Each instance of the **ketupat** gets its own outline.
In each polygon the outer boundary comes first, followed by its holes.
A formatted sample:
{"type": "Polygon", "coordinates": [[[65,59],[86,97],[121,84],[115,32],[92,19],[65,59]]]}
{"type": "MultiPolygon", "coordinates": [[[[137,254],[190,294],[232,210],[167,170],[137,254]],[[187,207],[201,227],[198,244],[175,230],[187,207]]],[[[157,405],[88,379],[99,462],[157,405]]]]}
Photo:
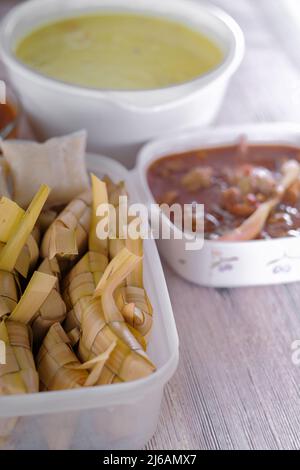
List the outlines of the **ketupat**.
{"type": "Polygon", "coordinates": [[[46,185],[42,185],[26,211],[21,217],[15,229],[11,229],[11,234],[6,243],[0,252],[0,269],[4,271],[12,272],[15,266],[17,260],[33,229],[48,196],[51,190],[46,185]]]}
{"type": "Polygon", "coordinates": [[[51,259],[57,257],[60,262],[73,261],[77,259],[86,251],[88,240],[91,216],[91,206],[92,198],[89,190],[76,198],[67,205],[50,226],[44,235],[41,245],[40,254],[42,258],[47,258],[51,259]]]}
{"type": "MultiPolygon", "coordinates": [[[[23,355],[19,352],[15,380],[9,380],[8,375],[2,382],[5,393],[25,393],[37,391],[37,371],[33,359],[35,353],[40,376],[41,391],[66,389],[120,383],[146,377],[155,371],[155,367],[146,354],[146,343],[143,335],[147,336],[152,322],[152,309],[144,289],[142,263],[143,250],[120,239],[115,240],[109,239],[99,240],[96,234],[96,227],[101,219],[96,213],[97,206],[103,202],[108,202],[118,208],[119,196],[126,196],[124,183],[114,184],[108,178],[104,183],[92,176],[94,191],[93,206],[90,192],[78,196],[68,207],[58,206],[41,213],[43,205],[38,197],[39,215],[36,204],[29,214],[7,198],[12,209],[4,210],[4,215],[10,214],[10,218],[1,218],[1,199],[0,204],[0,262],[7,271],[0,269],[0,326],[8,349],[15,347],[27,350],[23,355]],[[38,289],[37,276],[50,275],[51,282],[46,289],[38,289]],[[119,264],[119,253],[128,255],[131,261],[119,264]],[[28,379],[23,388],[18,381],[19,373],[28,379]],[[72,318],[76,327],[65,333],[72,318]],[[44,244],[45,252],[41,249],[40,238],[44,236],[44,244]],[[64,321],[66,309],[65,300],[67,304],[68,320],[64,321]],[[43,255],[41,265],[37,264],[39,255],[43,255]],[[116,257],[109,270],[109,261],[116,257]],[[26,361],[24,354],[29,354],[30,360],[26,361]],[[110,309],[112,304],[119,314],[110,309]],[[18,337],[18,344],[14,343],[14,337],[18,337]],[[129,251],[121,252],[126,245],[129,251]],[[20,301],[21,292],[25,289],[24,295],[20,301]],[[10,330],[14,333],[9,336],[6,332],[10,330]],[[55,335],[61,339],[52,341],[55,335]],[[26,373],[29,367],[32,375],[26,373]],[[86,204],[81,204],[86,196],[86,204]],[[60,291],[65,295],[63,301],[60,291]],[[12,387],[8,390],[6,382],[12,387]],[[32,341],[34,346],[32,356],[32,341]]],[[[56,413],[40,418],[38,425],[43,445],[63,448],[74,444],[72,437],[78,430],[76,419],[82,414],[73,410],[62,414],[60,421],[64,424],[58,430],[56,413]]],[[[7,442],[10,447],[17,446],[23,431],[23,418],[18,425],[18,429],[14,433],[14,427],[18,418],[0,418],[0,449],[2,445],[1,438],[10,438],[7,442]]]]}
{"type": "Polygon", "coordinates": [[[33,318],[31,323],[31,327],[33,332],[33,340],[35,349],[39,347],[43,339],[51,326],[57,322],[62,323],[66,316],[66,306],[61,296],[59,283],[61,279],[60,269],[56,257],[51,260],[47,258],[42,261],[42,262],[37,271],[57,277],[56,283],[40,308],[33,318]]]}
{"type": "MultiPolygon", "coordinates": [[[[9,240],[14,232],[18,230],[18,226],[25,214],[25,211],[19,207],[16,203],[4,197],[0,201],[0,242],[2,248],[9,240]]],[[[26,278],[30,270],[34,268],[39,256],[39,248],[38,246],[40,237],[40,233],[38,228],[34,226],[19,254],[15,264],[16,271],[26,278]]]]}
{"type": "MultiPolygon", "coordinates": [[[[131,239],[127,232],[127,239],[108,239],[109,254],[111,259],[115,257],[125,246],[133,253],[140,257],[140,261],[136,265],[130,272],[126,279],[120,282],[120,286],[115,293],[115,298],[118,306],[131,331],[145,349],[146,345],[143,337],[148,335],[152,326],[152,316],[153,312],[151,304],[144,288],[143,279],[143,241],[141,237],[135,240],[131,239]]],[[[128,196],[123,181],[115,185],[110,178],[106,177],[102,180],[106,185],[106,193],[102,192],[102,197],[98,198],[97,204],[92,210],[95,215],[97,206],[101,203],[109,203],[118,209],[121,196],[128,196]]],[[[97,186],[95,176],[94,181],[93,187],[97,186]]],[[[96,234],[96,228],[90,232],[96,234]]],[[[117,219],[118,226],[118,212],[116,209],[117,219]]],[[[117,227],[117,235],[119,235],[118,231],[119,227],[117,227]]]]}
{"type": "MultiPolygon", "coordinates": [[[[141,260],[130,274],[126,280],[125,285],[120,287],[115,294],[116,301],[127,323],[144,337],[146,338],[151,331],[153,310],[145,289],[143,281],[143,263],[141,260]]],[[[127,232],[127,239],[118,238],[109,240],[109,254],[111,259],[115,257],[125,246],[132,252],[143,258],[143,238],[131,239],[127,232]]],[[[120,197],[128,195],[123,181],[115,185],[110,178],[106,177],[102,180],[106,182],[108,194],[109,203],[118,209],[120,201],[120,197]]],[[[118,210],[117,213],[117,235],[119,235],[119,229],[118,210]]],[[[133,218],[129,218],[129,221],[132,222],[133,218]]]]}
{"type": "MultiPolygon", "coordinates": [[[[93,204],[92,217],[89,241],[89,251],[77,264],[70,272],[63,282],[63,297],[67,306],[68,312],[67,318],[64,326],[68,334],[72,336],[74,345],[79,339],[79,333],[83,312],[86,306],[86,301],[87,297],[92,297],[95,289],[101,278],[107,266],[108,262],[107,256],[108,248],[112,240],[98,238],[96,232],[97,225],[101,219],[97,214],[97,209],[99,205],[108,203],[108,196],[106,184],[92,174],[93,204]]],[[[127,301],[123,299],[124,292],[122,291],[118,297],[122,304],[122,308],[133,310],[134,319],[137,319],[137,309],[142,318],[139,325],[144,334],[149,331],[152,322],[145,323],[146,312],[151,312],[148,316],[152,315],[151,305],[147,303],[144,289],[140,288],[133,293],[135,297],[138,295],[139,304],[137,308],[127,301]]],[[[145,342],[139,331],[135,329],[134,320],[126,330],[128,335],[134,336],[141,345],[144,350],[146,346],[145,342]]],[[[137,276],[143,276],[142,268],[138,268],[138,272],[137,276]]],[[[120,283],[120,285],[125,284],[125,277],[120,283]]],[[[143,281],[138,279],[139,285],[143,285],[143,281]]],[[[124,245],[125,241],[122,241],[120,248],[124,245]]],[[[143,262],[141,259],[139,265],[143,262]]],[[[119,192],[115,189],[115,193],[119,192]]],[[[131,319],[131,315],[127,317],[131,319]]]]}
{"type": "MultiPolygon", "coordinates": [[[[88,244],[89,251],[83,257],[71,270],[63,282],[63,297],[68,309],[67,319],[64,326],[67,332],[74,334],[74,329],[80,329],[81,320],[87,297],[92,298],[95,289],[108,264],[108,239],[101,240],[97,238],[96,231],[97,224],[100,219],[97,215],[97,209],[100,204],[107,204],[108,198],[105,184],[92,174],[92,190],[93,198],[91,223],[88,244]]],[[[79,333],[73,338],[79,339],[79,333]]]]}
{"type": "Polygon", "coordinates": [[[4,271],[0,271],[0,319],[5,316],[12,312],[16,305],[20,296],[21,290],[17,273],[13,272],[11,273],[4,271]]]}
{"type": "MultiPolygon", "coordinates": [[[[56,279],[52,276],[35,272],[20,300],[13,310],[8,319],[4,318],[0,323],[0,339],[5,345],[5,364],[0,365],[0,395],[21,394],[39,392],[39,382],[31,347],[31,335],[30,330],[27,326],[36,312],[45,300],[51,291],[56,279]]],[[[0,442],[6,440],[12,432],[17,421],[17,417],[1,420],[0,433],[0,442]]]]}
{"type": "Polygon", "coordinates": [[[116,302],[120,311],[128,324],[137,330],[143,337],[147,338],[151,330],[153,321],[153,309],[144,286],[143,275],[143,239],[139,237],[135,239],[130,238],[130,234],[127,234],[127,238],[125,241],[125,245],[128,249],[130,251],[140,257],[141,259],[136,265],[126,278],[126,285],[121,287],[116,291],[115,296],[116,302]]]}
{"type": "Polygon", "coordinates": [[[62,207],[60,210],[48,209],[42,211],[38,219],[37,224],[38,227],[43,235],[45,234],[45,233],[51,225],[55,220],[60,212],[62,212],[62,207]]]}
{"type": "MultiPolygon", "coordinates": [[[[25,393],[27,381],[22,384],[22,378],[23,365],[27,371],[27,363],[30,369],[35,369],[34,362],[31,350],[31,342],[28,327],[32,319],[51,291],[56,282],[56,278],[43,273],[35,272],[30,280],[26,289],[20,300],[8,318],[3,318],[0,324],[1,340],[6,344],[6,364],[0,366],[0,394],[11,393],[25,393]],[[12,353],[15,351],[12,349],[14,345],[17,347],[23,348],[27,351],[24,354],[17,349],[15,357],[12,353]],[[21,371],[20,378],[10,381],[10,373],[16,374],[21,371]],[[8,390],[11,386],[11,392],[8,390]]],[[[29,386],[33,382],[28,379],[29,386]]],[[[30,386],[29,391],[35,388],[30,386]]],[[[30,376],[35,375],[31,373],[30,376]]]]}
{"type": "Polygon", "coordinates": [[[73,335],[74,328],[78,327],[78,334],[74,336],[76,341],[80,338],[78,353],[81,360],[86,361],[104,352],[111,343],[117,341],[117,345],[104,367],[98,383],[103,383],[107,380],[111,383],[121,381],[131,380],[151,374],[155,368],[144,352],[145,345],[140,335],[131,328],[127,326],[120,312],[116,322],[116,317],[108,318],[111,313],[110,308],[111,303],[116,307],[113,296],[116,287],[122,285],[127,276],[142,259],[125,249],[107,266],[107,249],[109,244],[107,239],[100,240],[96,235],[96,227],[100,219],[96,211],[97,207],[101,204],[108,204],[106,185],[92,175],[93,197],[93,206],[91,228],[91,234],[89,240],[89,246],[90,250],[71,271],[64,283],[64,298],[69,311],[65,325],[66,330],[73,335]],[[102,296],[103,291],[107,291],[108,295],[104,295],[103,300],[92,299],[94,294],[102,296]],[[102,300],[106,308],[107,318],[103,309],[102,300]]]}
{"type": "MultiPolygon", "coordinates": [[[[99,383],[107,379],[110,383],[120,381],[130,380],[149,375],[156,369],[149,360],[144,352],[146,345],[140,333],[134,329],[133,325],[127,325],[122,314],[118,309],[114,299],[115,291],[126,282],[126,278],[133,272],[136,266],[142,264],[142,258],[124,248],[118,253],[107,267],[107,247],[112,240],[99,240],[96,236],[96,227],[99,220],[95,209],[101,204],[107,204],[108,200],[105,184],[92,176],[93,190],[93,212],[89,244],[90,248],[99,252],[89,251],[71,271],[64,282],[64,298],[69,311],[65,325],[66,330],[73,335],[74,329],[78,327],[78,332],[75,336],[74,344],[80,337],[79,352],[81,360],[85,361],[103,351],[101,342],[109,341],[106,345],[115,340],[119,339],[116,349],[113,353],[110,366],[105,365],[102,377],[99,383]],[[97,329],[100,320],[101,327],[106,326],[104,337],[97,329]],[[97,341],[93,345],[89,340],[96,330],[97,341]],[[100,296],[102,300],[96,301],[92,300],[93,295],[100,296]],[[135,372],[130,371],[130,363],[135,372]],[[81,337],[79,332],[81,328],[81,337]]],[[[138,283],[143,286],[140,276],[144,276],[142,270],[139,266],[138,274],[134,274],[138,279],[138,283]]],[[[143,305],[144,310],[148,309],[152,313],[151,306],[143,305]]],[[[144,300],[144,289],[142,293],[144,300]]],[[[124,301],[121,308],[125,306],[124,301]]],[[[141,324],[146,323],[142,320],[141,324]]]]}
{"type": "Polygon", "coordinates": [[[34,317],[45,301],[51,292],[57,281],[57,278],[54,276],[46,274],[41,272],[35,271],[32,276],[20,300],[12,312],[9,317],[9,321],[18,321],[29,325],[34,317]]]}
{"type": "Polygon", "coordinates": [[[0,241],[3,243],[7,243],[12,234],[17,228],[25,212],[24,210],[19,207],[16,203],[5,197],[0,198],[0,241]]]}
{"type": "Polygon", "coordinates": [[[23,248],[16,262],[15,269],[23,278],[27,278],[29,273],[33,271],[38,261],[39,257],[39,252],[40,232],[39,227],[35,226],[32,232],[29,236],[26,243],[23,248]]]}
{"type": "Polygon", "coordinates": [[[155,367],[147,357],[132,349],[114,333],[110,326],[105,320],[102,310],[101,302],[98,298],[92,301],[88,300],[82,320],[82,335],[79,342],[78,355],[82,361],[87,361],[97,356],[102,353],[112,344],[116,342],[116,345],[104,367],[97,384],[103,384],[130,381],[145,377],[151,374],[155,371],[155,367]]]}
{"type": "Polygon", "coordinates": [[[51,327],[44,340],[37,357],[37,367],[40,379],[41,391],[50,390],[62,390],[94,385],[98,380],[103,368],[104,364],[108,359],[116,344],[112,344],[103,354],[84,364],[81,364],[72,349],[70,340],[62,327],[59,323],[55,323],[51,327]]]}
{"type": "MultiPolygon", "coordinates": [[[[31,349],[29,330],[26,325],[16,322],[6,322],[2,321],[0,324],[0,340],[4,342],[6,354],[6,365],[0,365],[0,395],[8,395],[24,393],[36,393],[39,389],[39,382],[31,349]]],[[[0,418],[0,447],[4,446],[12,433],[17,423],[18,418],[0,418]]]]}
{"type": "MultiPolygon", "coordinates": [[[[42,185],[29,207],[25,212],[14,202],[6,198],[1,198],[0,203],[0,240],[2,245],[0,251],[0,318],[10,313],[16,305],[19,298],[20,290],[18,277],[15,271],[16,266],[20,259],[21,253],[34,230],[35,224],[38,217],[48,196],[50,190],[47,186],[42,185]]],[[[29,260],[29,264],[23,267],[27,272],[33,260],[29,260]]],[[[25,262],[28,263],[28,257],[25,262]]]]}
{"type": "MultiPolygon", "coordinates": [[[[1,321],[0,326],[0,340],[4,342],[6,354],[6,365],[0,365],[0,395],[17,394],[34,393],[39,391],[39,381],[31,349],[30,336],[28,327],[22,323],[10,321],[1,321]]],[[[6,445],[7,441],[10,437],[19,418],[15,417],[13,418],[0,418],[0,446],[6,445]]]]}
{"type": "Polygon", "coordinates": [[[155,367],[146,354],[142,346],[128,327],[114,300],[114,291],[123,281],[140,260],[140,258],[124,248],[110,263],[106,269],[95,291],[93,300],[87,299],[85,301],[84,310],[81,327],[82,333],[79,344],[78,353],[81,360],[85,361],[100,354],[113,342],[117,343],[109,359],[106,363],[98,382],[102,384],[107,380],[111,383],[115,382],[135,380],[149,375],[155,371],[155,367]]]}
{"type": "MultiPolygon", "coordinates": [[[[19,207],[16,203],[6,197],[2,197],[0,201],[0,242],[3,248],[5,243],[7,243],[14,232],[18,229],[18,225],[25,214],[25,211],[19,207]]],[[[38,245],[40,236],[39,230],[35,225],[32,231],[22,249],[16,261],[15,266],[16,271],[20,273],[23,277],[27,277],[29,270],[34,268],[39,256],[39,249],[38,245]]]]}
{"type": "MultiPolygon", "coordinates": [[[[88,251],[73,268],[65,278],[61,280],[59,263],[66,253],[57,253],[50,259],[46,257],[39,268],[40,273],[35,272],[24,294],[27,301],[21,300],[16,308],[17,294],[12,306],[11,322],[21,321],[32,325],[37,344],[45,337],[38,355],[39,367],[47,352],[49,371],[41,367],[43,378],[43,389],[57,389],[128,381],[147,376],[155,371],[155,367],[145,353],[146,344],[142,335],[146,335],[151,327],[152,319],[152,309],[143,286],[142,255],[142,241],[126,241],[127,245],[133,252],[124,247],[125,241],[120,244],[115,257],[108,264],[108,256],[110,240],[106,238],[102,240],[97,237],[96,228],[101,219],[97,214],[96,210],[100,203],[108,203],[107,186],[92,174],[93,198],[93,210],[88,204],[82,205],[80,214],[78,201],[82,201],[79,196],[73,209],[77,207],[77,226],[69,204],[47,231],[54,230],[48,239],[44,236],[44,243],[48,242],[48,255],[51,247],[49,241],[53,235],[56,249],[61,241],[59,234],[69,223],[67,239],[71,240],[82,221],[81,216],[88,214],[88,251]],[[34,313],[28,309],[28,288],[33,295],[36,276],[43,275],[52,274],[52,286],[41,302],[41,292],[38,292],[37,300],[32,299],[34,313]],[[59,293],[59,283],[60,279],[64,289],[63,295],[69,314],[64,326],[68,332],[68,337],[60,324],[64,317],[64,303],[59,293]],[[80,364],[71,347],[80,338],[78,354],[84,364],[80,364]],[[50,386],[51,365],[57,357],[55,379],[50,386]],[[70,357],[64,363],[64,354],[56,357],[56,352],[64,347],[65,357],[70,357]],[[151,323],[143,316],[145,311],[151,316],[151,323]],[[50,319],[46,314],[48,306],[50,310],[50,319]],[[62,368],[58,371],[57,366],[60,360],[62,368]],[[56,295],[56,304],[50,296],[56,295]],[[69,381],[73,377],[77,377],[76,382],[69,381]],[[59,337],[59,346],[54,342],[59,337]],[[140,327],[140,331],[135,330],[136,325],[140,327]],[[61,214],[66,225],[60,219],[61,214]]],[[[121,185],[113,191],[113,199],[124,189],[121,185]]],[[[24,218],[24,214],[17,210],[20,220],[24,218]]],[[[83,252],[86,248],[86,234],[84,238],[83,252]]],[[[69,253],[65,258],[72,259],[73,255],[69,253]]]]}
{"type": "Polygon", "coordinates": [[[124,341],[131,349],[138,352],[142,355],[146,355],[145,354],[140,344],[127,326],[125,320],[116,303],[114,296],[116,290],[133,270],[142,259],[138,256],[131,252],[127,248],[123,248],[116,257],[113,258],[106,269],[97,286],[94,293],[94,298],[99,298],[101,302],[103,314],[106,322],[118,337],[124,341]]]}
{"type": "Polygon", "coordinates": [[[106,184],[108,196],[108,203],[115,207],[117,216],[116,225],[117,225],[116,230],[116,234],[117,236],[113,239],[109,239],[109,245],[108,243],[109,251],[109,255],[110,259],[117,255],[120,250],[125,247],[125,240],[119,237],[119,216],[118,208],[119,210],[120,197],[127,196],[127,194],[124,182],[122,181],[116,184],[106,175],[103,180],[106,184]]]}
{"type": "MultiPolygon", "coordinates": [[[[97,383],[102,372],[105,363],[108,359],[115,345],[113,344],[101,355],[87,363],[81,364],[71,348],[71,341],[60,324],[56,323],[51,326],[44,340],[37,357],[37,365],[40,381],[40,390],[43,391],[72,389],[76,388],[92,386],[97,383]]],[[[64,427],[56,429],[57,423],[55,415],[48,415],[43,418],[42,427],[44,435],[50,449],[64,449],[69,446],[76,429],[76,422],[79,413],[73,410],[72,412],[63,414],[64,427]]]]}
{"type": "Polygon", "coordinates": [[[50,390],[59,390],[77,388],[83,386],[88,377],[87,371],[68,368],[66,366],[78,365],[79,361],[71,348],[71,342],[70,340],[59,323],[55,323],[49,330],[37,355],[36,359],[40,382],[40,387],[41,391],[50,390]]]}
{"type": "Polygon", "coordinates": [[[91,252],[87,252],[83,257],[70,272],[64,280],[63,283],[63,298],[66,304],[68,312],[64,327],[68,333],[75,328],[80,328],[84,305],[83,299],[87,297],[92,297],[97,284],[105,270],[108,264],[108,260],[106,256],[101,253],[91,252]]]}
{"type": "Polygon", "coordinates": [[[25,393],[38,392],[38,375],[36,371],[34,360],[31,349],[31,345],[29,329],[24,323],[9,320],[0,322],[0,339],[6,344],[6,364],[0,366],[0,395],[16,394],[25,393]]]}
{"type": "Polygon", "coordinates": [[[130,286],[121,286],[116,292],[115,299],[119,309],[121,312],[126,322],[142,335],[146,339],[151,331],[153,320],[152,316],[153,314],[153,309],[144,287],[130,286]]]}

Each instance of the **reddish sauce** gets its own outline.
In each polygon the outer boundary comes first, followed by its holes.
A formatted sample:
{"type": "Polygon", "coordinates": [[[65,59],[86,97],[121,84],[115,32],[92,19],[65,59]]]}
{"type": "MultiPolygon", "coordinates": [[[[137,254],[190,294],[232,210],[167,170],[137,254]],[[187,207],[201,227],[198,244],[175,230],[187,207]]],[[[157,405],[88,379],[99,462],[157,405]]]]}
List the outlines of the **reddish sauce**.
{"type": "MultiPolygon", "coordinates": [[[[5,128],[15,120],[16,116],[16,112],[13,106],[9,103],[5,104],[0,104],[0,135],[5,128]]],[[[4,136],[5,138],[8,137],[15,137],[16,135],[16,131],[14,128],[9,134],[4,136]]]]}
{"type": "MultiPolygon", "coordinates": [[[[157,202],[170,204],[177,203],[182,205],[194,202],[205,204],[205,236],[209,239],[217,238],[227,233],[237,227],[253,213],[261,203],[271,198],[276,184],[281,176],[280,170],[283,164],[289,159],[300,161],[300,149],[290,146],[252,145],[242,144],[234,146],[196,150],[168,156],[155,161],[148,170],[148,182],[151,190],[157,202]]],[[[289,236],[300,236],[300,182],[296,181],[286,192],[282,200],[272,212],[258,238],[268,239],[289,236]]]]}

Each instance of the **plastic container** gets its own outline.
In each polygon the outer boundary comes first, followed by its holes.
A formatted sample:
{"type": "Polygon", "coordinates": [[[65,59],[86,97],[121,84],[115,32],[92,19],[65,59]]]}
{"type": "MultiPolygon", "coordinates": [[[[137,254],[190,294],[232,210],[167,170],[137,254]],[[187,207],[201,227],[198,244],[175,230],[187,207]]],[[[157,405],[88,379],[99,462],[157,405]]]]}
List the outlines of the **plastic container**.
{"type": "MultiPolygon", "coordinates": [[[[245,242],[222,242],[206,240],[202,249],[198,251],[185,251],[185,239],[158,240],[159,251],[173,269],[183,278],[199,285],[219,287],[232,287],[277,284],[300,281],[300,239],[292,237],[269,240],[261,240],[245,242]]],[[[282,144],[300,146],[300,126],[286,123],[272,123],[268,124],[259,124],[212,128],[207,130],[195,129],[171,135],[148,144],[140,151],[138,158],[136,179],[140,182],[140,190],[143,195],[143,202],[148,203],[155,202],[147,182],[147,171],[151,163],[161,157],[194,149],[230,145],[236,143],[241,136],[246,136],[249,143],[264,144],[282,144]]],[[[166,224],[170,223],[166,216],[162,215],[162,223],[166,224]]]]}
{"type": "MultiPolygon", "coordinates": [[[[157,371],[151,376],[133,382],[65,391],[0,397],[0,436],[7,434],[7,439],[0,439],[0,449],[137,449],[143,447],[156,430],[164,387],[175,371],[178,363],[178,337],[168,293],[156,246],[154,240],[146,240],[145,245],[145,284],[154,308],[154,323],[149,344],[149,355],[157,367],[157,371]]],[[[115,181],[126,180],[128,190],[132,200],[138,199],[129,174],[121,165],[114,161],[104,157],[88,155],[88,169],[101,176],[107,174],[115,181]]]]}

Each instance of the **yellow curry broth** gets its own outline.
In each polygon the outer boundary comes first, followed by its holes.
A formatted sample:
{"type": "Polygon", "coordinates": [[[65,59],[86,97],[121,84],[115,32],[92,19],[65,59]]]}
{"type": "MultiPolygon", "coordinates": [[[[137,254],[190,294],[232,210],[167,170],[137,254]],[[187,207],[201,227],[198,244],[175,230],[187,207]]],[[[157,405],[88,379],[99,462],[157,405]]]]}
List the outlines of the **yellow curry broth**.
{"type": "Polygon", "coordinates": [[[45,25],[32,32],[20,41],[16,48],[16,56],[27,65],[47,76],[70,83],[88,87],[119,90],[124,89],[133,90],[159,88],[182,83],[196,78],[216,68],[222,62],[222,53],[219,47],[207,37],[183,24],[156,17],[134,14],[121,14],[105,13],[71,18],[45,25]]]}

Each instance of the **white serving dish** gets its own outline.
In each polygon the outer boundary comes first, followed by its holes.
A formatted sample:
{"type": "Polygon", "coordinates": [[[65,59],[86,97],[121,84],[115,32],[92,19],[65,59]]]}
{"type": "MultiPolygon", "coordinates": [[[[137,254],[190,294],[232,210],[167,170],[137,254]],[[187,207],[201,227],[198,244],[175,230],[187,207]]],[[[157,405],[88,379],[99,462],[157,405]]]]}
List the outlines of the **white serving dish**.
{"type": "MultiPolygon", "coordinates": [[[[0,397],[0,434],[7,430],[14,417],[19,417],[13,433],[6,443],[0,440],[0,448],[33,449],[140,449],[151,438],[157,426],[164,387],[175,371],[178,363],[178,337],[168,293],[160,261],[154,241],[149,239],[145,243],[145,283],[154,308],[154,323],[149,344],[149,355],[158,368],[152,376],[134,382],[73,390],[24,395],[6,396],[0,397]]],[[[129,174],[126,169],[113,160],[103,157],[88,155],[88,169],[101,177],[107,173],[114,181],[125,180],[130,198],[136,200],[137,196],[129,174]]]]}
{"type": "MultiPolygon", "coordinates": [[[[300,281],[300,243],[299,238],[280,238],[280,239],[251,241],[247,242],[222,242],[206,240],[203,249],[198,251],[185,251],[185,240],[158,240],[159,251],[173,269],[181,276],[187,280],[200,285],[219,287],[232,287],[275,284],[300,281]]],[[[140,182],[140,190],[143,194],[143,201],[148,204],[154,200],[147,181],[147,170],[150,164],[157,159],[164,156],[197,148],[233,144],[242,135],[246,136],[250,143],[265,144],[269,143],[294,145],[300,147],[300,125],[280,123],[259,124],[212,128],[205,130],[196,129],[169,136],[145,145],[138,155],[136,179],[140,182]]],[[[165,215],[161,217],[164,224],[169,223],[165,215]]]]}
{"type": "Polygon", "coordinates": [[[0,53],[9,73],[10,79],[20,95],[23,105],[38,136],[43,139],[64,134],[82,128],[86,128],[89,136],[88,148],[116,158],[128,165],[133,164],[137,150],[144,142],[168,132],[192,125],[205,126],[212,122],[219,109],[230,79],[238,67],[244,55],[244,40],[242,32],[234,20],[224,12],[213,6],[184,0],[94,0],[44,0],[41,7],[41,0],[31,0],[23,3],[9,12],[3,20],[0,35],[0,53]],[[224,61],[219,67],[204,76],[182,85],[145,91],[103,91],[75,86],[48,78],[29,68],[18,61],[14,55],[13,48],[18,40],[41,23],[74,14],[103,9],[159,15],[178,20],[204,32],[219,44],[224,53],[224,61]]]}

